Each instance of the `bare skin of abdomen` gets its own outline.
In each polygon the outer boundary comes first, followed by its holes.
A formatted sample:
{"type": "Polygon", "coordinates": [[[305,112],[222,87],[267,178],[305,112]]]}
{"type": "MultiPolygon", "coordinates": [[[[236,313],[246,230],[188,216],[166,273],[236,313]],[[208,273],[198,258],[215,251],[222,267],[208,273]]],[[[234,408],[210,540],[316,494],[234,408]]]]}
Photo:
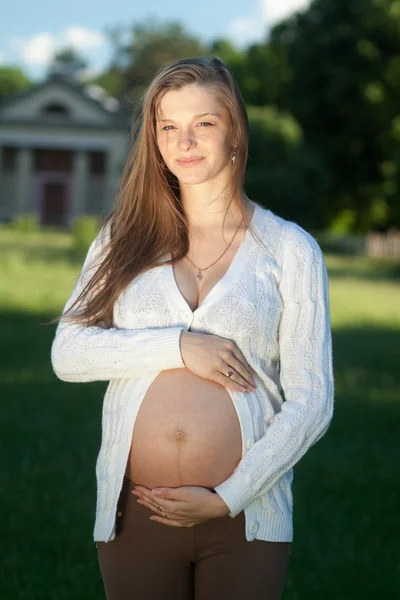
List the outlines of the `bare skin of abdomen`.
{"type": "Polygon", "coordinates": [[[149,387],[140,407],[134,426],[130,451],[125,474],[132,481],[150,488],[161,486],[176,487],[191,485],[213,488],[230,476],[241,458],[242,448],[241,432],[237,414],[228,391],[224,386],[196,375],[186,368],[163,371],[159,374],[149,387]]]}

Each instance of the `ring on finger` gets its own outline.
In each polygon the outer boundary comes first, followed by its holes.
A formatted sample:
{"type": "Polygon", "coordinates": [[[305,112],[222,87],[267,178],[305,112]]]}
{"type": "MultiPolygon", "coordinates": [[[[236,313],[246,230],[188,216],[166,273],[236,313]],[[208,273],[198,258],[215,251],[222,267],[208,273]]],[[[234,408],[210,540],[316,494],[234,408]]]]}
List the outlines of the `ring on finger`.
{"type": "Polygon", "coordinates": [[[232,376],[235,371],[234,370],[230,365],[229,368],[229,369],[227,373],[225,373],[225,376],[229,378],[232,376]]]}
{"type": "MultiPolygon", "coordinates": [[[[165,510],[163,508],[160,504],[158,507],[157,505],[157,508],[160,512],[165,510]]],[[[166,518],[169,518],[168,514],[166,512],[165,515],[162,515],[166,518]]]]}

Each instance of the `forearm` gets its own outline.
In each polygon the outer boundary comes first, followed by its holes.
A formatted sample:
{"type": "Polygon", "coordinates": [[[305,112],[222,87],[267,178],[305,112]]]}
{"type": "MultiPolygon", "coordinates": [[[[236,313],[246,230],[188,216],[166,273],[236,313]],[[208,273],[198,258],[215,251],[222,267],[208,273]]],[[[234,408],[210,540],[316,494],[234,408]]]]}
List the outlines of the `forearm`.
{"type": "Polygon", "coordinates": [[[180,350],[180,335],[184,328],[178,327],[145,329],[141,330],[105,329],[98,327],[90,327],[67,325],[64,329],[60,329],[56,335],[51,348],[51,360],[54,372],[62,380],[72,382],[85,382],[129,378],[146,375],[152,372],[184,367],[180,350]]]}
{"type": "Polygon", "coordinates": [[[280,379],[285,398],[280,411],[275,416],[272,423],[266,428],[265,433],[245,454],[230,477],[215,488],[231,509],[229,516],[233,517],[257,497],[266,494],[301,458],[326,432],[332,419],[334,403],[334,386],[332,356],[332,346],[327,272],[320,247],[310,236],[296,229],[293,241],[287,243],[280,290],[283,301],[283,307],[278,335],[280,354],[280,379]]]}
{"type": "Polygon", "coordinates": [[[134,330],[112,327],[108,329],[98,326],[87,326],[62,317],[72,307],[96,269],[96,261],[100,256],[103,243],[110,237],[107,229],[104,237],[99,233],[89,248],[84,264],[75,286],[63,309],[51,348],[51,361],[54,372],[62,380],[72,382],[85,382],[129,378],[146,375],[152,372],[184,367],[180,346],[180,337],[184,328],[177,326],[134,330]]]}

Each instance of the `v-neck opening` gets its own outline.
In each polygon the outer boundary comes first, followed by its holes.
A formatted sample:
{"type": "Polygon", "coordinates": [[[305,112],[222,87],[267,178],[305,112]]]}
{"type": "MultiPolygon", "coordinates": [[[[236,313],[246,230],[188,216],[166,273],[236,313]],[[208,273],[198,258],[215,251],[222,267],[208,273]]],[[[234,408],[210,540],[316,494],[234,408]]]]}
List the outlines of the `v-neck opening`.
{"type": "MultiPolygon", "coordinates": [[[[171,284],[172,289],[175,293],[178,300],[185,308],[189,312],[194,315],[210,302],[214,296],[224,289],[228,282],[232,280],[235,272],[240,269],[241,264],[246,256],[245,249],[247,248],[251,234],[249,226],[246,230],[242,240],[227,270],[217,282],[213,286],[199,305],[193,310],[189,305],[182,293],[175,278],[175,274],[172,263],[165,265],[166,270],[165,272],[171,284]]],[[[254,227],[257,222],[259,208],[258,205],[250,201],[254,208],[252,216],[249,223],[254,227]]],[[[169,259],[171,258],[171,254],[169,253],[169,259]]]]}

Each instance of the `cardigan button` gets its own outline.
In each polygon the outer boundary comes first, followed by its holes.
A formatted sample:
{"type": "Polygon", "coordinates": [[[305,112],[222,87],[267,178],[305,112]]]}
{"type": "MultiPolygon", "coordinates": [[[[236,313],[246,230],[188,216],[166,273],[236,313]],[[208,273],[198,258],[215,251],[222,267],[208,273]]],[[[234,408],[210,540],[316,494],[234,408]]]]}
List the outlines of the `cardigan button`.
{"type": "Polygon", "coordinates": [[[121,517],[122,516],[122,512],[120,511],[118,511],[117,514],[118,517],[121,517]]]}
{"type": "Polygon", "coordinates": [[[273,417],[268,421],[269,424],[273,424],[272,423],[274,419],[273,417]]]}
{"type": "Polygon", "coordinates": [[[251,525],[250,529],[250,533],[255,534],[257,531],[259,527],[259,525],[257,521],[256,521],[251,525]]]}

